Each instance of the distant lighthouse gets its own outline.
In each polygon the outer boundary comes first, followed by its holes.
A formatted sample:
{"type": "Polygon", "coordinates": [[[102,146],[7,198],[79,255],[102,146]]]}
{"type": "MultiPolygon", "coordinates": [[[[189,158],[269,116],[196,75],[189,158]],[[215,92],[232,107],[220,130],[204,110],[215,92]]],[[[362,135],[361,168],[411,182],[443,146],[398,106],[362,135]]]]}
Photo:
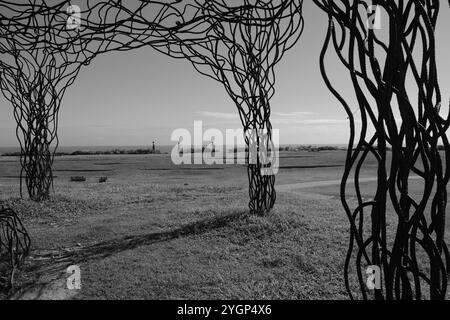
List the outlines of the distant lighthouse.
{"type": "Polygon", "coordinates": [[[153,141],[152,144],[152,151],[155,152],[155,141],[153,141]]]}

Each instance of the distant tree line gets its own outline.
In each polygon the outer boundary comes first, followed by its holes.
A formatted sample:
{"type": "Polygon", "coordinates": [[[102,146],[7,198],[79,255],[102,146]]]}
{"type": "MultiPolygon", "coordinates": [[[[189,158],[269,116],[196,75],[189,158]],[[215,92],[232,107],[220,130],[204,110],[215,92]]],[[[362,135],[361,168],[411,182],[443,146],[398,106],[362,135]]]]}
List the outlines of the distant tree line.
{"type": "MultiPolygon", "coordinates": [[[[131,150],[125,149],[116,149],[104,151],[85,151],[79,150],[72,152],[56,152],[54,156],[70,156],[93,155],[108,155],[127,154],[131,155],[132,154],[161,154],[161,150],[153,150],[149,148],[147,149],[135,149],[131,150]]],[[[3,153],[1,156],[4,157],[19,157],[24,155],[20,151],[16,152],[3,153]]]]}

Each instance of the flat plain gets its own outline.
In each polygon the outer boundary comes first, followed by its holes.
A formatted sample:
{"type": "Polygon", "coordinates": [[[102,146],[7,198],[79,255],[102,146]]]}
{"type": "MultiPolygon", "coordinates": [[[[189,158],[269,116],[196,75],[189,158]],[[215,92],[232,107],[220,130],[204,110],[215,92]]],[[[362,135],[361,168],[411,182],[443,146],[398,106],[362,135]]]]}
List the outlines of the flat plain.
{"type": "MultiPolygon", "coordinates": [[[[54,165],[54,191],[50,200],[43,203],[36,203],[20,197],[18,157],[0,157],[0,198],[17,210],[30,234],[32,241],[32,252],[16,282],[17,290],[13,298],[32,299],[328,299],[348,299],[343,277],[344,262],[349,240],[349,223],[341,204],[339,193],[339,182],[343,172],[346,150],[314,152],[281,152],[279,173],[276,178],[277,198],[275,208],[265,216],[248,215],[247,171],[244,165],[173,165],[169,154],[66,156],[56,157],[54,165]],[[76,264],[81,268],[82,290],[66,289],[66,267],[76,264]],[[86,182],[70,182],[70,176],[85,176],[86,182]],[[106,183],[99,183],[99,177],[107,177],[106,183]]],[[[375,188],[376,162],[370,158],[361,174],[363,179],[362,192],[365,199],[373,197],[375,188]]],[[[393,234],[397,219],[391,208],[388,208],[388,231],[393,234]]],[[[410,194],[421,194],[421,186],[411,182],[410,194]]],[[[358,291],[355,276],[351,276],[351,288],[356,296],[358,291]]],[[[352,195],[352,184],[348,183],[348,198],[351,203],[357,201],[352,195]]]]}

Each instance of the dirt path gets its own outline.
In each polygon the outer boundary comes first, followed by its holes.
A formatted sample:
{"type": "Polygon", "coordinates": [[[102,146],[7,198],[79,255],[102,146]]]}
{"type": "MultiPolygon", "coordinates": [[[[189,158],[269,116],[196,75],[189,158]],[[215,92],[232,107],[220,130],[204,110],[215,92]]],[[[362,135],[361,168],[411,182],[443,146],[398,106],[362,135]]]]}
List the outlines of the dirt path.
{"type": "MultiPolygon", "coordinates": [[[[276,191],[279,192],[294,193],[300,195],[304,197],[316,199],[320,200],[321,199],[329,199],[333,198],[333,196],[318,194],[320,193],[305,192],[300,189],[306,189],[313,188],[330,186],[334,185],[339,186],[341,182],[340,178],[339,180],[333,180],[313,181],[297,183],[290,184],[276,185],[276,191]]],[[[367,177],[361,178],[359,180],[360,183],[377,181],[377,177],[367,177]]],[[[409,178],[415,180],[422,178],[419,176],[412,176],[409,178]]],[[[346,182],[349,184],[353,184],[355,180],[350,179],[346,182]]]]}

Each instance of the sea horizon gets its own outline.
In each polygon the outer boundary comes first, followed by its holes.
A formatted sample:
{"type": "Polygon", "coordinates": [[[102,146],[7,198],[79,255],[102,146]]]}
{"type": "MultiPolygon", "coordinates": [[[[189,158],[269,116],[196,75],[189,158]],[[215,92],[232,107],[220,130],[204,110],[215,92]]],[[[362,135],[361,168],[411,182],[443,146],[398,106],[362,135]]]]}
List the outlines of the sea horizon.
{"type": "MultiPolygon", "coordinates": [[[[100,151],[108,151],[117,149],[122,150],[126,150],[147,149],[152,148],[152,145],[96,145],[98,146],[93,145],[91,146],[58,146],[57,151],[64,153],[69,153],[77,151],[87,151],[91,152],[100,151]]],[[[313,146],[320,146],[343,147],[347,147],[347,144],[330,144],[319,143],[315,144],[280,144],[280,147],[285,147],[290,146],[290,147],[313,146]]],[[[20,146],[0,146],[0,155],[6,153],[11,153],[20,151],[20,146]]],[[[156,143],[155,148],[162,152],[170,152],[175,145],[167,145],[169,144],[161,145],[157,145],[156,143]]],[[[194,145],[194,147],[200,147],[195,145],[194,145]]],[[[237,147],[243,147],[242,145],[237,147]]]]}

